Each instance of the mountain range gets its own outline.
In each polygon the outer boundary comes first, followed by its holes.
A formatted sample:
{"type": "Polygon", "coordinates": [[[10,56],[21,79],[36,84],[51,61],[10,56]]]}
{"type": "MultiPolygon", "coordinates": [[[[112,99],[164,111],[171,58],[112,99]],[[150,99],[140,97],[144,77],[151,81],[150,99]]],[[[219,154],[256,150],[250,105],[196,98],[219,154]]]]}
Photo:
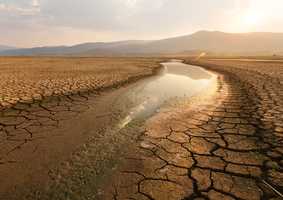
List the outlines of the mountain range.
{"type": "Polygon", "coordinates": [[[172,54],[185,53],[189,54],[195,52],[204,52],[224,54],[279,54],[283,52],[283,33],[254,32],[252,33],[227,33],[216,31],[200,31],[193,34],[177,37],[158,40],[132,40],[113,42],[105,42],[85,43],[72,46],[63,46],[43,47],[29,48],[15,49],[11,47],[0,46],[0,55],[18,56],[45,55],[82,55],[93,56],[116,55],[141,55],[164,54],[172,54]]]}

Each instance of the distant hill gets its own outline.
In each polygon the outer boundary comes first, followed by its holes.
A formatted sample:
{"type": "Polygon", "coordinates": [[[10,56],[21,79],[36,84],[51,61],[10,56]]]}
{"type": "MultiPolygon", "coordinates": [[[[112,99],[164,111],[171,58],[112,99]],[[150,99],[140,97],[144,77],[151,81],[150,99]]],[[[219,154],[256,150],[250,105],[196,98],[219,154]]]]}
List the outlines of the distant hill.
{"type": "Polygon", "coordinates": [[[200,31],[193,34],[184,36],[165,39],[160,40],[146,41],[135,40],[104,43],[103,42],[95,43],[86,43],[73,46],[40,47],[36,48],[22,49],[8,50],[1,53],[0,55],[87,55],[91,56],[98,55],[136,55],[159,54],[166,54],[190,52],[206,52],[232,54],[280,54],[283,50],[283,33],[267,33],[262,32],[248,33],[227,33],[215,31],[200,31]]]}
{"type": "Polygon", "coordinates": [[[25,56],[32,55],[78,55],[90,53],[94,52],[102,52],[106,54],[110,53],[112,49],[119,49],[125,47],[127,47],[133,45],[139,45],[144,43],[148,41],[133,40],[129,40],[130,41],[107,42],[85,43],[72,46],[57,46],[49,47],[51,46],[41,47],[29,48],[15,49],[9,50],[2,52],[0,52],[0,55],[27,55],[25,56]]]}
{"type": "Polygon", "coordinates": [[[4,45],[0,45],[0,52],[3,51],[14,49],[17,49],[14,47],[4,45]]]}

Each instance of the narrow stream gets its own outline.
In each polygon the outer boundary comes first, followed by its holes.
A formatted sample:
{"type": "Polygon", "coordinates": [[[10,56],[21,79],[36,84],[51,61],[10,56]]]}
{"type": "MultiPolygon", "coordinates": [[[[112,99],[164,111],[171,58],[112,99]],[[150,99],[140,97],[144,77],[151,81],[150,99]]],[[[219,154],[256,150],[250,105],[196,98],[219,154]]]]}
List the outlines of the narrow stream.
{"type": "Polygon", "coordinates": [[[172,100],[180,98],[188,98],[197,94],[206,88],[216,80],[216,76],[213,74],[199,67],[182,63],[182,61],[176,60],[171,60],[170,62],[162,63],[163,67],[158,75],[149,79],[142,81],[133,88],[126,93],[122,99],[124,101],[131,102],[128,106],[129,106],[127,115],[121,122],[119,126],[123,128],[133,120],[148,117],[153,114],[165,103],[172,100]]]}
{"type": "Polygon", "coordinates": [[[34,188],[33,180],[39,183],[35,188],[36,192],[32,191],[31,194],[38,195],[37,191],[42,191],[45,199],[53,199],[57,195],[60,197],[54,199],[65,199],[72,196],[87,197],[82,199],[89,199],[89,197],[97,197],[98,200],[108,182],[119,166],[124,152],[129,151],[134,146],[133,141],[127,136],[128,132],[133,138],[137,136],[139,132],[139,128],[147,118],[155,114],[158,110],[169,102],[177,100],[188,99],[204,90],[216,82],[217,76],[199,67],[185,64],[177,60],[173,60],[170,62],[162,63],[163,67],[159,74],[113,90],[104,92],[98,97],[95,95],[88,100],[88,109],[77,116],[60,122],[60,127],[52,130],[52,135],[57,137],[47,137],[40,141],[36,147],[37,150],[32,153],[33,162],[30,162],[31,154],[20,154],[24,162],[17,166],[14,171],[9,168],[2,174],[10,174],[11,185],[17,184],[17,195],[21,196],[21,192],[25,192],[27,185],[31,184],[34,188]],[[60,177],[55,184],[52,181],[46,185],[38,179],[48,180],[50,168],[65,160],[71,152],[75,152],[66,166],[60,164],[52,176],[60,177]],[[32,177],[26,182],[13,182],[16,173],[21,177],[32,177]]]}

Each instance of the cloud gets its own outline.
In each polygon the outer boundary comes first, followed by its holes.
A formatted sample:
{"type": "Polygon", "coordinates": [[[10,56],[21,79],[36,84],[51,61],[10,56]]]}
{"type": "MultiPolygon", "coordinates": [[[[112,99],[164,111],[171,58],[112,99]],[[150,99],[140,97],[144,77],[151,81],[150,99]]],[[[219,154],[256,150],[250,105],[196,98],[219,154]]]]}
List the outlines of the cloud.
{"type": "Polygon", "coordinates": [[[38,0],[32,0],[31,6],[32,5],[34,7],[40,7],[40,1],[38,0]]]}
{"type": "Polygon", "coordinates": [[[122,32],[146,30],[150,32],[155,30],[158,32],[174,30],[175,31],[178,26],[190,26],[201,23],[212,24],[213,20],[217,21],[222,9],[223,10],[230,5],[231,0],[208,1],[206,0],[178,0],[174,1],[170,0],[108,0],[101,1],[95,0],[59,0],[41,0],[41,15],[50,17],[47,20],[49,25],[88,29],[102,31],[109,31],[109,30],[122,32]]]}
{"type": "MultiPolygon", "coordinates": [[[[87,35],[86,39],[93,41],[101,40],[140,39],[154,39],[186,34],[203,29],[227,31],[283,31],[282,22],[283,16],[281,10],[283,4],[283,0],[173,0],[0,0],[0,25],[5,31],[0,38],[0,43],[4,41],[8,32],[15,37],[24,33],[28,36],[29,35],[33,38],[42,38],[42,43],[62,44],[67,41],[63,38],[68,38],[69,44],[79,40],[80,35],[87,35]],[[242,26],[242,16],[250,13],[254,13],[258,12],[263,13],[265,22],[260,26],[252,27],[242,26]]],[[[21,44],[39,44],[39,39],[36,42],[31,39],[27,38],[23,38],[21,44]]]]}
{"type": "Polygon", "coordinates": [[[7,2],[1,3],[0,1],[0,9],[2,16],[3,14],[10,15],[35,15],[39,13],[40,13],[40,5],[38,0],[32,0],[31,4],[30,5],[20,4],[16,2],[10,1],[12,2],[7,2]]]}

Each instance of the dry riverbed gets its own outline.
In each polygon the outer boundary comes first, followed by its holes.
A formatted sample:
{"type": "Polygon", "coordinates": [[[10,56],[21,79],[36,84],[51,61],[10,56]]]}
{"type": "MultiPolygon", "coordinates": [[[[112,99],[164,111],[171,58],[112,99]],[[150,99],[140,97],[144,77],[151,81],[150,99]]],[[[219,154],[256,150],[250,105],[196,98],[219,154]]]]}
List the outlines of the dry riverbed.
{"type": "MultiPolygon", "coordinates": [[[[134,89],[137,83],[104,93],[89,92],[73,95],[63,95],[30,104],[17,103],[9,112],[3,112],[1,117],[7,125],[0,125],[3,140],[1,137],[1,151],[8,150],[0,161],[0,176],[4,178],[0,185],[0,197],[12,199],[122,199],[136,199],[140,200],[153,199],[167,200],[178,199],[209,199],[213,200],[226,199],[245,199],[250,200],[281,199],[283,178],[283,96],[282,76],[283,68],[280,63],[207,60],[194,61],[186,59],[187,63],[201,66],[212,72],[218,79],[193,97],[167,102],[160,110],[148,119],[136,120],[122,128],[114,124],[127,116],[127,107],[122,107],[126,103],[119,100],[122,95],[134,89]],[[111,110],[104,106],[110,106],[111,110]]],[[[142,74],[151,74],[153,69],[158,66],[159,59],[138,59],[138,64],[142,61],[146,64],[135,68],[136,72],[129,70],[133,76],[138,72],[142,74]]],[[[124,62],[137,63],[135,58],[124,62]]]]}

